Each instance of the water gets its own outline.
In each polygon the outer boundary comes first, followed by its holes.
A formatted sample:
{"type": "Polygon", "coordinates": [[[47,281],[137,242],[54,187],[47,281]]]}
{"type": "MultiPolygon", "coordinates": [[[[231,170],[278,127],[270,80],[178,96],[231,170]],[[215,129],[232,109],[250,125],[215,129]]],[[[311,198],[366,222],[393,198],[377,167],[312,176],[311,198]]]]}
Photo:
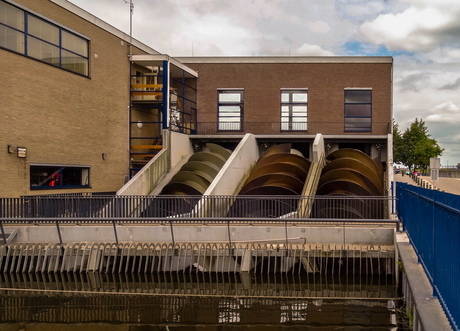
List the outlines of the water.
{"type": "Polygon", "coordinates": [[[132,331],[167,330],[299,330],[404,330],[397,327],[399,299],[393,277],[329,277],[306,273],[258,276],[251,274],[215,274],[199,273],[169,273],[149,275],[55,273],[39,274],[0,274],[0,330],[61,330],[65,331],[94,330],[125,330],[132,331]]]}

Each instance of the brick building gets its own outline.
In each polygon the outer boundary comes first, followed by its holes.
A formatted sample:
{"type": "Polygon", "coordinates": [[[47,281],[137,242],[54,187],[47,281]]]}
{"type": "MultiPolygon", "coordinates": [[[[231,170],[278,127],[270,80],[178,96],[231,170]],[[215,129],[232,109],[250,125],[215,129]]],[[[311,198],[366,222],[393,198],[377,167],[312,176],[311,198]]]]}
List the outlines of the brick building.
{"type": "Polygon", "coordinates": [[[264,143],[292,142],[308,158],[314,136],[319,133],[323,135],[329,151],[347,146],[359,149],[388,166],[391,161],[392,82],[392,57],[209,57],[173,58],[159,52],[127,35],[65,0],[0,0],[0,113],[1,125],[0,144],[3,148],[0,164],[0,197],[43,194],[117,191],[163,147],[163,129],[195,136],[203,140],[234,144],[246,133],[257,134],[264,143]]]}

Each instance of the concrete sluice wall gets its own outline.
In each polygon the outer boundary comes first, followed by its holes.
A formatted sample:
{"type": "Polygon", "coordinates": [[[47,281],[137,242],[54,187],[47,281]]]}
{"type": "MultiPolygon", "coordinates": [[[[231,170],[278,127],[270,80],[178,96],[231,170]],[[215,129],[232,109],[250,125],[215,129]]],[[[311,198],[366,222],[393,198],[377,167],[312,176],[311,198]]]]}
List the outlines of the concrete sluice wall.
{"type": "Polygon", "coordinates": [[[120,274],[146,274],[170,272],[195,273],[232,273],[251,272],[256,274],[298,273],[303,272],[328,275],[395,275],[395,251],[393,245],[313,244],[249,243],[245,244],[181,243],[106,243],[92,243],[70,243],[62,245],[58,243],[19,243],[0,247],[0,272],[7,273],[68,272],[94,272],[120,274]]]}

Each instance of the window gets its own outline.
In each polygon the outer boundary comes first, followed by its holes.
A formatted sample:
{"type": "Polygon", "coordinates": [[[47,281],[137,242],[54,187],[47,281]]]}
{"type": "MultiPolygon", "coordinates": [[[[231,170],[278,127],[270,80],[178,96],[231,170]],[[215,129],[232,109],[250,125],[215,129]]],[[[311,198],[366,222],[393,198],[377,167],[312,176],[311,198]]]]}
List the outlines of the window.
{"type": "Polygon", "coordinates": [[[89,173],[90,167],[88,166],[50,165],[30,165],[30,189],[47,189],[70,188],[76,188],[89,187],[89,173]]]}
{"type": "Polygon", "coordinates": [[[16,52],[20,53],[24,53],[24,35],[23,31],[24,27],[24,15],[23,11],[16,8],[3,2],[0,2],[0,47],[9,49],[16,52]]]}
{"type": "Polygon", "coordinates": [[[345,90],[345,108],[344,112],[345,130],[347,132],[370,132],[372,125],[372,90],[345,90]]]}
{"type": "Polygon", "coordinates": [[[308,89],[281,89],[281,131],[307,131],[307,115],[308,93],[308,89]]]}
{"type": "Polygon", "coordinates": [[[89,74],[88,40],[77,35],[63,28],[24,10],[20,9],[0,0],[0,47],[6,49],[13,51],[63,69],[71,71],[86,76],[90,75],[89,74]]]}
{"type": "Polygon", "coordinates": [[[229,131],[242,131],[243,106],[243,96],[244,90],[240,89],[232,90],[228,89],[226,90],[218,90],[218,130],[229,131]]]}

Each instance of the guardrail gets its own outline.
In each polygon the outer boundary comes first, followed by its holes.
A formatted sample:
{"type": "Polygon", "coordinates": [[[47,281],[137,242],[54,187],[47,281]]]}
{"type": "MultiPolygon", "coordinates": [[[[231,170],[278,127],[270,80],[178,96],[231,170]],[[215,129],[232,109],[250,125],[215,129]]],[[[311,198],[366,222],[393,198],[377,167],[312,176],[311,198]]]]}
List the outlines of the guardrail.
{"type": "Polygon", "coordinates": [[[160,222],[170,219],[187,221],[195,219],[213,221],[231,219],[235,221],[250,219],[286,219],[309,218],[336,219],[387,219],[386,211],[390,198],[386,197],[353,197],[309,196],[116,196],[39,196],[16,198],[0,198],[0,219],[5,223],[12,224],[34,222],[53,222],[57,219],[64,224],[69,220],[84,219],[91,223],[113,218],[129,220],[155,219],[160,222]],[[313,206],[310,215],[299,214],[297,211],[300,205],[310,202],[313,206]]]}
{"type": "Polygon", "coordinates": [[[460,282],[460,269],[458,261],[460,261],[460,242],[458,236],[460,232],[460,196],[418,187],[404,183],[398,182],[396,187],[397,201],[396,205],[398,215],[423,266],[434,289],[434,295],[440,299],[446,313],[455,329],[459,331],[460,311],[460,282]]]}
{"type": "Polygon", "coordinates": [[[248,122],[202,122],[196,123],[196,133],[200,135],[243,135],[244,133],[263,134],[284,134],[288,135],[303,134],[310,134],[314,135],[318,133],[325,134],[357,134],[361,133],[379,135],[386,135],[390,133],[390,126],[388,122],[373,122],[371,129],[355,129],[357,130],[346,129],[343,121],[333,122],[297,122],[293,123],[283,122],[248,122]]]}

